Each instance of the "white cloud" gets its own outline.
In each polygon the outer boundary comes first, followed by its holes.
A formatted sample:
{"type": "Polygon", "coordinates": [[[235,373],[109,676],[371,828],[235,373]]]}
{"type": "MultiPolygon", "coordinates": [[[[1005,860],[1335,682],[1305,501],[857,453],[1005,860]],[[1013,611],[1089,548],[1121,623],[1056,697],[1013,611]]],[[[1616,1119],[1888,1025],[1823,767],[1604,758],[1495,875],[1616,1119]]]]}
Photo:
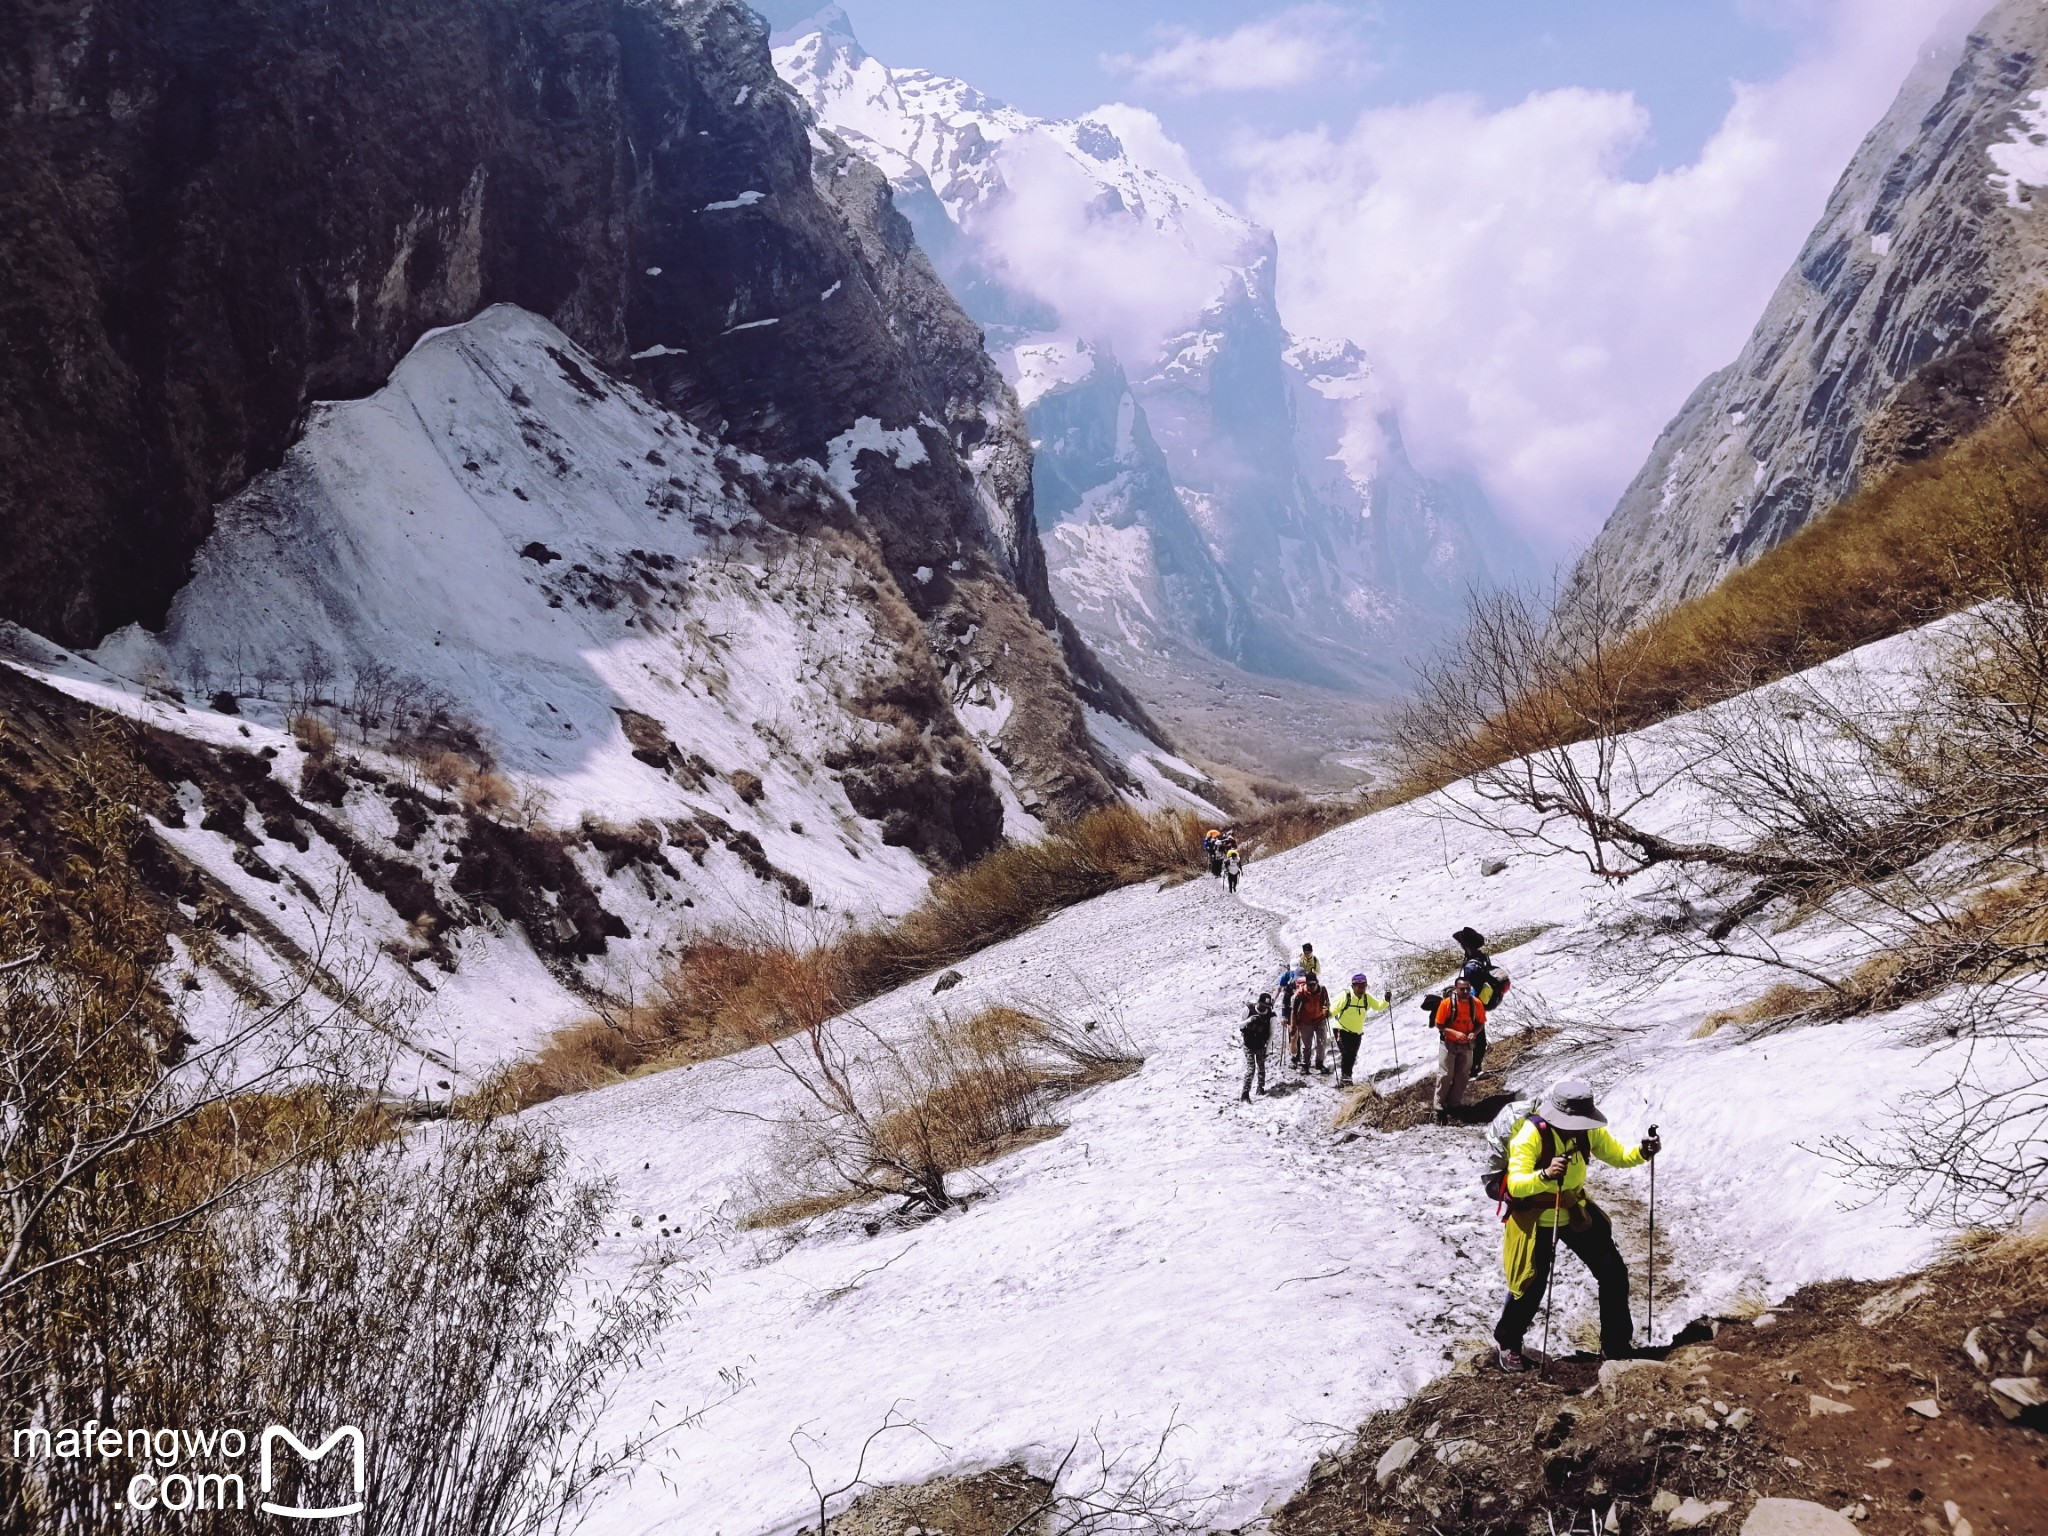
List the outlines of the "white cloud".
{"type": "MultiPolygon", "coordinates": [[[[1105,186],[1049,135],[1029,132],[1006,141],[998,154],[1005,194],[975,212],[969,231],[1009,285],[1049,304],[1057,311],[1062,327],[1110,344],[1128,364],[1151,359],[1165,337],[1182,328],[1218,294],[1225,261],[1243,256],[1238,244],[1248,232],[1242,224],[1214,225],[1198,217],[1166,220],[1149,219],[1105,186]]],[[[1119,136],[1150,116],[1106,109],[1089,116],[1113,124],[1119,136]]],[[[1143,150],[1163,156],[1164,135],[1143,150]]]]}
{"type": "Polygon", "coordinates": [[[1160,46],[1147,55],[1104,55],[1103,66],[1129,76],[1137,85],[1187,95],[1227,91],[1284,89],[1361,66],[1361,50],[1344,12],[1330,3],[1299,5],[1219,35],[1204,35],[1185,28],[1165,29],[1160,46]]]}
{"type": "Polygon", "coordinates": [[[1345,134],[1304,134],[1247,146],[1248,210],[1279,237],[1282,310],[1295,331],[1346,334],[1369,348],[1398,384],[1409,445],[1436,467],[1472,465],[1500,506],[1546,543],[1579,542],[1597,529],[1661,428],[1703,376],[1734,358],[1862,137],[1886,111],[1925,39],[1953,0],[1832,0],[1810,53],[1774,82],[1739,86],[1726,118],[1694,163],[1639,181],[1624,166],[1651,129],[1647,113],[1629,94],[1579,89],[1543,91],[1502,110],[1456,95],[1365,112],[1345,134]]]}

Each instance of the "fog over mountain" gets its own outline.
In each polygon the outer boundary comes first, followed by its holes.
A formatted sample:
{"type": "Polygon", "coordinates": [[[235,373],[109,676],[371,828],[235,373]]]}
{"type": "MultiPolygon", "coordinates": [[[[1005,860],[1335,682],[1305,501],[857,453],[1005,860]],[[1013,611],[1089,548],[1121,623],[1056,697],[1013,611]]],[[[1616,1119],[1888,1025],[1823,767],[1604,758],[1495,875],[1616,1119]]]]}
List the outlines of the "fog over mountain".
{"type": "MultiPolygon", "coordinates": [[[[1271,703],[1316,702],[1360,721],[1338,698],[1387,700],[1402,688],[1410,658],[1442,635],[1470,589],[1527,571],[1531,557],[1472,482],[1428,479],[1410,463],[1390,395],[1368,356],[1351,344],[1291,334],[1274,298],[1278,255],[1271,235],[1210,194],[1150,114],[1120,106],[1064,122],[1036,118],[946,76],[893,68],[864,51],[840,7],[805,15],[774,14],[777,70],[815,110],[819,129],[881,167],[941,276],[977,322],[1026,409],[1036,450],[1037,515],[1056,597],[1095,647],[1164,716],[1214,750],[1223,744],[1189,692],[1227,684],[1271,703]]],[[[1243,718],[1239,729],[1295,732],[1312,724],[1243,718]]]]}

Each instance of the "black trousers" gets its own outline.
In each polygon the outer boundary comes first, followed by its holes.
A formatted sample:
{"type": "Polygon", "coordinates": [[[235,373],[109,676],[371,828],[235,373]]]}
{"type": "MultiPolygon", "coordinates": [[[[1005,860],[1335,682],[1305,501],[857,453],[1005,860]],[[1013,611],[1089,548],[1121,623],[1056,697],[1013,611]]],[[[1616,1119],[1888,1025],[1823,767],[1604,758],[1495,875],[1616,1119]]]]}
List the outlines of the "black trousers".
{"type": "Polygon", "coordinates": [[[1629,1303],[1629,1272],[1615,1244],[1609,1217],[1595,1205],[1586,1207],[1592,1222],[1585,1231],[1575,1231],[1568,1227],[1538,1227],[1534,1273],[1520,1297],[1509,1295],[1493,1334],[1498,1344],[1507,1349],[1520,1350],[1528,1328],[1542,1308],[1556,1250],[1556,1236],[1561,1233],[1566,1246],[1581,1259],[1598,1283],[1602,1354],[1621,1358],[1633,1347],[1633,1326],[1629,1303]]]}
{"type": "Polygon", "coordinates": [[[1480,1074],[1487,1048],[1488,1038],[1483,1026],[1476,1034],[1473,1044],[1473,1052],[1470,1073],[1474,1079],[1480,1074]]]}
{"type": "Polygon", "coordinates": [[[1363,1036],[1341,1028],[1336,1031],[1341,1079],[1347,1082],[1351,1079],[1363,1036]]]}

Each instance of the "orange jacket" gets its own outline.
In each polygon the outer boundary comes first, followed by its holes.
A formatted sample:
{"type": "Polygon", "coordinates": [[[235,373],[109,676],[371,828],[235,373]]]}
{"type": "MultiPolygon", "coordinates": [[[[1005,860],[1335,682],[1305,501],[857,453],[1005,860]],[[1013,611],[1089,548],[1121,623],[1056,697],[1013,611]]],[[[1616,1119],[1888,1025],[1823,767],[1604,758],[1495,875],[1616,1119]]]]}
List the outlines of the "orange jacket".
{"type": "Polygon", "coordinates": [[[1475,998],[1467,998],[1461,1006],[1457,999],[1447,996],[1439,1005],[1434,1016],[1434,1024],[1446,1042],[1453,1045],[1469,1043],[1487,1023],[1486,1006],[1475,998]]]}

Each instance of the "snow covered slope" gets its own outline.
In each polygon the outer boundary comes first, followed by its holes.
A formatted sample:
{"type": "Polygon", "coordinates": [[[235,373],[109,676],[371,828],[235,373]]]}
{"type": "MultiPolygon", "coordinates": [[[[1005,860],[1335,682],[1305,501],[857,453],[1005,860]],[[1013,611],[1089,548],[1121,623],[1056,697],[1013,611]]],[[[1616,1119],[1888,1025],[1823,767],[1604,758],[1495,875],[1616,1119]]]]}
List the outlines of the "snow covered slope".
{"type": "Polygon", "coordinates": [[[1145,113],[1114,106],[1072,121],[1034,118],[942,75],[889,67],[863,51],[836,5],[777,32],[776,66],[834,134],[882,168],[937,266],[1016,381],[1037,441],[1039,514],[1056,591],[1092,643],[1113,654],[1149,704],[1170,709],[1172,675],[1201,664],[1190,649],[1266,676],[1384,698],[1403,684],[1402,658],[1431,643],[1470,587],[1526,570],[1527,554],[1472,487],[1430,483],[1407,460],[1390,398],[1360,353],[1341,344],[1295,343],[1277,313],[1273,238],[1203,189],[1185,158],[1145,113]]]}
{"type": "MultiPolygon", "coordinates": [[[[802,1427],[822,1479],[842,1480],[893,1406],[924,1429],[877,1440],[865,1470],[884,1483],[1026,1459],[1045,1471],[1077,1437],[1143,1459],[1168,1427],[1167,1459],[1210,1530],[1239,1529],[1299,1484],[1320,1450],[1484,1340],[1498,1308],[1499,1221],[1478,1186],[1486,1149],[1476,1128],[1333,1131],[1330,1079],[1313,1076],[1279,1096],[1237,1103],[1241,1007],[1306,939],[1339,977],[1362,967],[1380,988],[1393,967],[1469,922],[1498,937],[1517,986],[1494,1026],[1498,1044],[1535,1025],[1550,1032],[1490,1090],[1587,1075],[1622,1136],[1660,1124],[1658,1330],[1828,1276],[1892,1274],[1925,1260],[1935,1239],[1887,1200],[1848,1210],[1849,1191],[1812,1147],[1891,1126],[1906,1094],[1945,1082],[1969,1047],[1925,1045],[1925,1009],[1823,1026],[1701,1032],[1702,1014],[1755,996],[1773,975],[1736,963],[1619,975],[1595,924],[1656,898],[1654,877],[1613,890],[1572,859],[1532,857],[1444,814],[1438,796],[1362,820],[1249,869],[1237,899],[1211,880],[1115,893],[974,958],[943,1000],[915,985],[861,1012],[885,1039],[1003,1002],[1122,1020],[1147,1057],[1142,1072],[1070,1102],[1066,1132],[958,1180],[983,1196],[939,1221],[901,1228],[875,1208],[766,1232],[741,1229],[800,1090],[760,1055],[739,1056],[549,1106],[587,1166],[617,1177],[626,1211],[594,1262],[615,1272],[673,1231],[707,1282],[666,1338],[666,1355],[623,1383],[618,1425],[710,1405],[701,1423],[664,1440],[654,1475],[607,1495],[588,1528],[596,1532],[792,1533],[815,1506],[789,1440],[802,1427]]],[[[1434,1043],[1410,997],[1367,1032],[1361,1070],[1390,1088],[1428,1073],[1434,1043]]],[[[1638,1272],[1638,1325],[1648,1176],[1597,1170],[1594,1183],[1638,1272]]],[[[1590,1284],[1567,1264],[1556,1295],[1560,1337],[1579,1341],[1593,1321],[1590,1284]]],[[[1831,665],[1826,675],[1900,668],[1919,641],[1910,635],[1831,665]]],[[[1791,957],[1841,945],[1844,932],[1812,924],[1783,937],[1791,957]]],[[[1669,827],[1698,819],[1684,797],[1665,795],[1649,818],[1669,827]]],[[[1669,727],[1638,737],[1633,750],[1655,763],[1669,727]]]]}
{"type": "MultiPolygon", "coordinates": [[[[661,948],[688,930],[724,923],[820,931],[906,910],[963,843],[1040,830],[1004,766],[1019,714],[990,678],[939,676],[909,606],[857,519],[864,475],[922,452],[919,436],[861,421],[817,464],[779,466],[721,444],[609,377],[547,321],[502,305],[423,340],[373,396],[317,407],[284,464],[225,505],[160,634],[129,627],[86,656],[13,631],[10,660],[64,691],[222,750],[263,782],[255,816],[233,788],[187,785],[193,823],[159,830],[240,912],[236,968],[278,979],[291,969],[285,937],[307,952],[334,920],[333,894],[351,864],[358,867],[337,937],[406,992],[428,993],[410,1032],[419,1056],[452,1082],[532,1047],[551,1029],[644,985],[661,948]],[[331,759],[319,753],[322,728],[340,738],[331,759]]],[[[1157,768],[1199,775],[1119,721],[1097,714],[1095,726],[1141,802],[1201,804],[1157,768]]],[[[195,973],[227,972],[195,951],[195,973]]]]}

